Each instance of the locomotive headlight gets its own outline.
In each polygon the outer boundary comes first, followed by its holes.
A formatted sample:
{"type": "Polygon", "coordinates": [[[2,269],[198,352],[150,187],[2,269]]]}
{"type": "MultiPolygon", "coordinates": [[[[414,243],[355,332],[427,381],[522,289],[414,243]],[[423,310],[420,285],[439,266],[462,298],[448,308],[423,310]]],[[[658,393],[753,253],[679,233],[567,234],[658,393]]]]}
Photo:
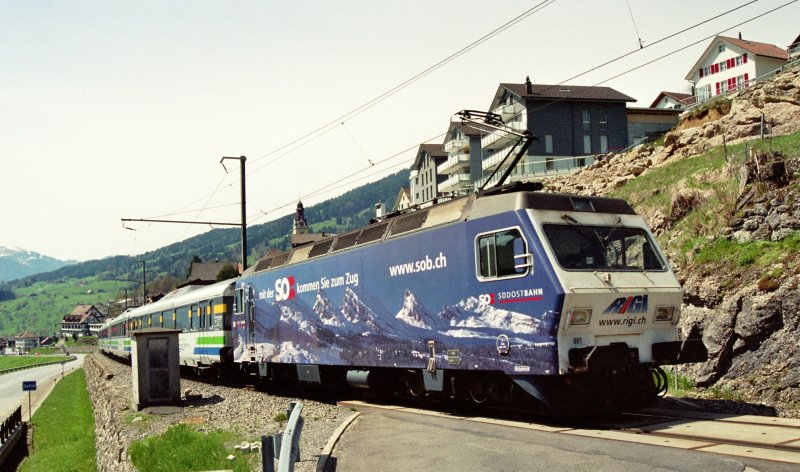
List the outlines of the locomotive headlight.
{"type": "Polygon", "coordinates": [[[569,320],[569,325],[588,325],[590,321],[592,312],[592,308],[575,308],[570,311],[569,320]]]}
{"type": "Polygon", "coordinates": [[[677,322],[677,320],[674,320],[675,308],[674,306],[660,306],[662,307],[657,307],[655,315],[655,322],[677,322]]]}

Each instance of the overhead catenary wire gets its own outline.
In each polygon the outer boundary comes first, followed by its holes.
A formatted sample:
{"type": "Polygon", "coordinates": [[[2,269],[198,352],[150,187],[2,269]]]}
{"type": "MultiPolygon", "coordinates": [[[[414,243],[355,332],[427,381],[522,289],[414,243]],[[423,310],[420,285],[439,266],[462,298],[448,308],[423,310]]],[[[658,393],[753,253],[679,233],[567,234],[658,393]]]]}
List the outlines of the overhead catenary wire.
{"type": "MultiPolygon", "coordinates": [[[[623,58],[681,34],[754,3],[759,0],[753,0],[707,19],[657,40],[641,48],[629,52],[598,65],[562,81],[554,86],[560,85],[575,78],[582,76],[600,68],[611,64],[623,58]]],[[[711,35],[664,55],[606,79],[597,84],[604,83],[648,65],[715,36],[711,35]]],[[[371,169],[371,165],[330,184],[308,193],[306,197],[316,196],[340,188],[336,184],[371,169]]],[[[796,2],[798,0],[793,0],[780,6],[723,30],[723,32],[742,25],[796,2]]],[[[261,219],[278,210],[294,204],[294,201],[274,208],[268,211],[262,211],[256,219],[261,219]]],[[[419,146],[415,145],[389,157],[375,162],[375,166],[397,157],[419,146]]],[[[301,138],[257,158],[262,159],[300,141],[301,138]]],[[[342,187],[367,178],[369,176],[364,176],[354,181],[350,181],[342,185],[342,187]]],[[[390,168],[397,167],[405,163],[393,164],[390,168]]],[[[443,136],[446,133],[441,133],[430,140],[443,136]]],[[[545,7],[551,3],[541,2],[536,8],[546,3],[545,7]]],[[[387,169],[369,175],[375,175],[387,169]]],[[[310,136],[313,132],[305,135],[305,137],[310,136]]],[[[322,127],[314,131],[321,131],[322,127]]],[[[287,152],[293,152],[294,148],[287,152]]]]}
{"type": "MultiPolygon", "coordinates": [[[[658,61],[713,38],[720,34],[741,26],[779,10],[799,1],[800,0],[792,0],[788,2],[757,15],[751,17],[741,22],[718,31],[712,34],[675,49],[651,60],[645,62],[593,84],[592,86],[597,86],[605,83],[645,67],[658,61]]],[[[529,113],[540,110],[559,102],[566,100],[566,98],[559,98],[540,106],[526,112],[529,113]]],[[[551,86],[546,89],[551,89],[551,86]]]]}
{"type": "MultiPolygon", "coordinates": [[[[799,0],[793,0],[784,4],[760,14],[749,18],[737,24],[726,28],[675,50],[608,78],[593,85],[597,86],[656,62],[709,39],[721,33],[750,22],[776,11],[798,1],[799,0]]],[[[610,64],[630,55],[684,33],[752,4],[759,0],[751,0],[751,1],[704,20],[693,25],[659,39],[648,45],[617,57],[598,66],[593,67],[564,81],[560,82],[555,85],[560,85],[568,81],[610,64]]],[[[565,99],[557,99],[553,101],[529,111],[528,112],[540,110],[565,99]]],[[[287,204],[274,208],[268,212],[263,212],[264,215],[292,205],[294,203],[287,203],[287,204]]],[[[334,185],[339,182],[369,169],[368,167],[335,182],[329,185],[334,185]]],[[[390,157],[390,158],[418,147],[418,144],[414,146],[390,157]]],[[[428,142],[444,135],[446,133],[442,133],[431,139],[424,142],[428,142]]],[[[377,162],[383,162],[388,159],[385,159],[377,162]]],[[[553,86],[546,88],[549,89],[555,87],[553,86]]],[[[309,193],[313,194],[317,191],[309,193]]]]}
{"type": "Polygon", "coordinates": [[[639,47],[641,50],[644,46],[643,45],[643,41],[640,34],[633,14],[628,0],[625,0],[626,5],[632,21],[636,34],[638,42],[639,47]]]}
{"type": "MultiPolygon", "coordinates": [[[[319,133],[326,133],[340,123],[355,117],[419,80],[504,31],[508,29],[555,2],[557,0],[544,0],[484,35],[441,60],[363,104],[345,113],[292,141],[254,159],[253,163],[259,161],[286,149],[292,147],[291,152],[306,144],[305,140],[311,138],[319,133]],[[299,143],[299,146],[294,146],[299,143]]],[[[258,170],[285,157],[289,153],[283,153],[275,158],[268,161],[265,165],[258,168],[258,170]]]]}

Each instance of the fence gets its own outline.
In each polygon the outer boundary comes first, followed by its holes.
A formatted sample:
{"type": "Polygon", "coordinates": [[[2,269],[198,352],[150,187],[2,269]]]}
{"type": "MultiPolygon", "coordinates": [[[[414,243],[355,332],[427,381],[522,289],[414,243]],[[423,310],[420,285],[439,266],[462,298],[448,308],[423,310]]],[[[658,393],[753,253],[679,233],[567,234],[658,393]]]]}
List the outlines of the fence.
{"type": "Polygon", "coordinates": [[[279,459],[278,468],[278,472],[293,472],[295,463],[300,457],[299,442],[304,420],[301,414],[303,408],[303,404],[299,402],[290,402],[287,412],[289,419],[285,428],[284,433],[266,436],[262,436],[261,440],[262,444],[262,468],[263,472],[275,472],[274,463],[275,458],[279,459]]]}
{"type": "Polygon", "coordinates": [[[11,454],[21,437],[25,437],[26,429],[26,424],[22,419],[22,410],[20,405],[11,415],[4,420],[0,426],[0,469],[4,470],[2,466],[6,460],[11,454]]]}

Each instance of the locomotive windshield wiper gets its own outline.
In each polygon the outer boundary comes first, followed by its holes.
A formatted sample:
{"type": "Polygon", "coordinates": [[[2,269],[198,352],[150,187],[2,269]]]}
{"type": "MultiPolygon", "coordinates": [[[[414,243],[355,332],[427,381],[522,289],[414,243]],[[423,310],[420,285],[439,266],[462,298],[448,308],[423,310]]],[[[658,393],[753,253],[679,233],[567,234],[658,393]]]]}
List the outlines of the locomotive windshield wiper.
{"type": "Polygon", "coordinates": [[[561,217],[561,219],[563,219],[574,224],[579,224],[579,222],[568,214],[564,213],[561,217]]]}
{"type": "Polygon", "coordinates": [[[621,216],[618,216],[616,221],[609,231],[605,236],[603,239],[603,242],[607,242],[609,239],[612,233],[618,228],[622,221],[621,216]]]}

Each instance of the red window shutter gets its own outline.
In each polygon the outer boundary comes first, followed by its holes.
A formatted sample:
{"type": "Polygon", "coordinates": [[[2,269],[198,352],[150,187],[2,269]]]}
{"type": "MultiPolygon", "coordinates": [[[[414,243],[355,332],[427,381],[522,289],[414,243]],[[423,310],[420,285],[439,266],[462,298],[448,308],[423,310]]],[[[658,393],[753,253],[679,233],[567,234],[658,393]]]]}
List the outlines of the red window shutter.
{"type": "Polygon", "coordinates": [[[735,59],[731,58],[727,60],[727,67],[729,68],[733,68],[735,65],[735,59]]]}
{"type": "Polygon", "coordinates": [[[734,77],[728,79],[728,89],[731,90],[735,88],[736,88],[736,78],[734,77]]]}
{"type": "Polygon", "coordinates": [[[749,74],[747,73],[744,74],[745,87],[749,86],[749,74]]]}
{"type": "Polygon", "coordinates": [[[716,85],[716,95],[719,95],[720,93],[720,82],[717,82],[716,85]]]}
{"type": "Polygon", "coordinates": [[[745,54],[741,57],[743,57],[743,63],[746,64],[747,62],[747,58],[748,60],[747,54],[745,54]]]}
{"type": "Polygon", "coordinates": [[[703,68],[700,68],[699,71],[699,77],[702,78],[704,77],[703,68]]]}

